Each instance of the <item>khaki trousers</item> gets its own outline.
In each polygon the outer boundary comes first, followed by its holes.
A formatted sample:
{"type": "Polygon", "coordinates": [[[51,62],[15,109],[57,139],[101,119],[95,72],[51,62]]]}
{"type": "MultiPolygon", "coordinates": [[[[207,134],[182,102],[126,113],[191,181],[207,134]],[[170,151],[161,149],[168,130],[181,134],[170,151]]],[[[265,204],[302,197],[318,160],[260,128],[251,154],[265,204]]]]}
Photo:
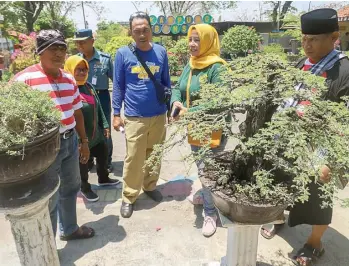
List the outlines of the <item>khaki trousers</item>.
{"type": "MultiPolygon", "coordinates": [[[[147,160],[153,150],[153,145],[163,143],[166,133],[165,122],[166,124],[166,114],[148,118],[138,117],[125,117],[125,124],[126,148],[126,154],[123,171],[123,201],[131,204],[135,202],[142,188],[146,191],[151,191],[155,189],[157,182],[159,178],[159,174],[155,175],[151,175],[148,167],[144,168],[145,161],[147,160]]],[[[159,173],[161,165],[159,165],[157,172],[159,173]]]]}

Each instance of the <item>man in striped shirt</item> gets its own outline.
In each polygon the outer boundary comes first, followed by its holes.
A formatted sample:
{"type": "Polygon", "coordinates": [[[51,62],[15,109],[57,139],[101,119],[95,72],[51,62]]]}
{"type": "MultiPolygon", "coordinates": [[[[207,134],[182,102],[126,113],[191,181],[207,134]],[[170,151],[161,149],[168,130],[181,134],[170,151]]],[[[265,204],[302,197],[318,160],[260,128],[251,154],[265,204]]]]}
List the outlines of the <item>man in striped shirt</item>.
{"type": "Polygon", "coordinates": [[[64,37],[59,31],[53,30],[42,30],[37,36],[37,47],[36,52],[40,57],[40,63],[29,67],[19,73],[14,77],[14,81],[23,82],[35,89],[49,93],[56,106],[61,112],[61,124],[60,128],[61,140],[60,150],[55,161],[48,170],[54,175],[58,175],[60,179],[60,186],[58,190],[50,200],[49,205],[51,220],[54,234],[56,234],[57,226],[57,212],[59,217],[60,233],[60,239],[66,241],[76,239],[89,238],[94,235],[94,230],[85,226],[77,226],[76,203],[77,194],[80,188],[79,158],[81,163],[87,163],[89,156],[88,139],[86,136],[82,111],[80,109],[82,105],[78,88],[73,77],[61,69],[64,63],[67,47],[64,37]],[[80,145],[78,142],[78,135],[80,140],[80,145]]]}

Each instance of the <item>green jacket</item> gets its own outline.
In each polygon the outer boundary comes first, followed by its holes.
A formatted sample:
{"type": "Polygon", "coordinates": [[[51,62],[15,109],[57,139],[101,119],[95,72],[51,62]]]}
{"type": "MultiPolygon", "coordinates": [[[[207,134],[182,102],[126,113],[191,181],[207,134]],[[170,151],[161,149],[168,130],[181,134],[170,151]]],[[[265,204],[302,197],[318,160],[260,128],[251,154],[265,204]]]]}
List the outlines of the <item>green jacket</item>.
{"type": "MultiPolygon", "coordinates": [[[[210,83],[216,83],[221,81],[219,76],[222,69],[222,63],[215,63],[203,69],[194,69],[192,72],[192,77],[190,86],[189,90],[190,94],[190,106],[194,100],[198,99],[198,95],[196,93],[200,90],[200,84],[199,80],[201,76],[207,75],[207,81],[210,83]]],[[[181,102],[186,108],[187,106],[186,92],[187,82],[189,77],[190,71],[190,67],[189,62],[185,67],[176,85],[172,90],[171,105],[172,107],[173,102],[177,101],[181,102]]],[[[188,111],[193,111],[198,110],[199,106],[191,107],[190,107],[188,111]]]]}
{"type": "Polygon", "coordinates": [[[78,86],[83,105],[82,110],[84,117],[85,130],[89,141],[89,148],[93,147],[105,139],[104,133],[104,129],[108,129],[109,125],[102,110],[98,96],[93,86],[89,83],[84,83],[86,84],[78,86]]]}

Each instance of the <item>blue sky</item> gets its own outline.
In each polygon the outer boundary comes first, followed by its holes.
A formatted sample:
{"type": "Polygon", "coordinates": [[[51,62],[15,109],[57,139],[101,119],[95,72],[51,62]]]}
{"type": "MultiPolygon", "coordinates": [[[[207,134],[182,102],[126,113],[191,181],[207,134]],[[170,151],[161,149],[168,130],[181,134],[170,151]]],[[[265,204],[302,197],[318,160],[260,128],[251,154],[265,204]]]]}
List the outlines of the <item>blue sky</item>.
{"type": "MultiPolygon", "coordinates": [[[[235,21],[248,20],[252,21],[254,17],[255,18],[259,16],[259,4],[263,1],[238,1],[236,9],[227,11],[223,11],[219,13],[212,13],[213,16],[217,21],[219,16],[221,16],[222,21],[235,21]]],[[[102,1],[101,3],[105,8],[106,12],[101,17],[106,20],[116,21],[128,21],[129,15],[136,11],[134,6],[131,1],[102,1]]],[[[89,26],[92,30],[96,30],[98,21],[97,16],[93,11],[88,8],[85,8],[85,13],[89,26]]],[[[150,14],[160,15],[159,9],[154,6],[152,0],[147,2],[143,2],[139,7],[140,10],[148,10],[150,14]]],[[[82,10],[77,10],[70,16],[75,22],[78,28],[84,28],[82,10]]],[[[309,1],[294,1],[293,6],[297,8],[300,11],[308,11],[309,1]]],[[[312,6],[320,6],[334,1],[310,1],[312,6]]]]}

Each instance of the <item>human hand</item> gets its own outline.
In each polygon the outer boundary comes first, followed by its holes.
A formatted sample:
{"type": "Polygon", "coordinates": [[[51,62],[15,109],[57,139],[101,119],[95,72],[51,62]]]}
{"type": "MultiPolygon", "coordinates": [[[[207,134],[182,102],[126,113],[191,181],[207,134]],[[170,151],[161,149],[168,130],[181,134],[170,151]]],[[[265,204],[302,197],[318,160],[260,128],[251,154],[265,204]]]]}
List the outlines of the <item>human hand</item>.
{"type": "Polygon", "coordinates": [[[79,147],[80,159],[80,163],[85,164],[88,162],[90,155],[90,151],[88,146],[88,142],[84,142],[82,143],[81,143],[79,147]]]}
{"type": "Polygon", "coordinates": [[[328,166],[324,165],[320,167],[320,172],[319,170],[320,174],[319,181],[322,183],[326,183],[330,182],[331,178],[330,168],[328,166]]]}
{"type": "Polygon", "coordinates": [[[186,112],[187,112],[187,108],[185,108],[181,102],[176,101],[176,102],[173,103],[171,114],[171,118],[173,118],[170,120],[174,120],[177,121],[180,117],[181,116],[186,112]]]}
{"type": "Polygon", "coordinates": [[[113,121],[113,127],[116,131],[120,131],[120,128],[123,127],[124,127],[124,122],[120,116],[114,116],[113,121]]]}
{"type": "Polygon", "coordinates": [[[104,130],[104,135],[108,140],[110,137],[110,132],[108,128],[107,128],[105,129],[104,130]]]}

